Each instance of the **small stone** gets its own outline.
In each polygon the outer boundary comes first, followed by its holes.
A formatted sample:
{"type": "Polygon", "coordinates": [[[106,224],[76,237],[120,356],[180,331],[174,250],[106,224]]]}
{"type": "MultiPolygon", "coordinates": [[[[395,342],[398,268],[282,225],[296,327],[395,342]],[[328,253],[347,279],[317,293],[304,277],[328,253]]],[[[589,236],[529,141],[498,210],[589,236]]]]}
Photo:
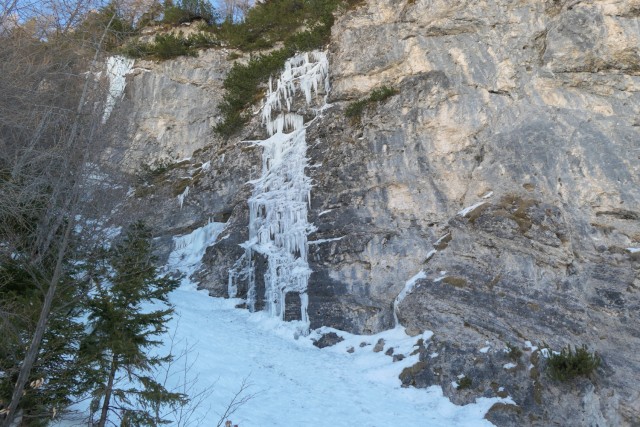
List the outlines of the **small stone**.
{"type": "Polygon", "coordinates": [[[374,352],[381,352],[384,348],[385,343],[384,339],[380,338],[377,342],[373,349],[374,352]]]}
{"type": "Polygon", "coordinates": [[[322,337],[317,340],[314,340],[313,343],[316,347],[321,348],[332,346],[344,340],[343,338],[338,335],[334,332],[329,332],[329,333],[322,335],[322,337]]]}
{"type": "Polygon", "coordinates": [[[365,342],[361,342],[359,346],[360,347],[362,348],[368,345],[369,345],[369,344],[365,342]]]}
{"type": "Polygon", "coordinates": [[[393,355],[393,362],[395,362],[403,360],[406,357],[402,354],[395,354],[397,355],[393,355]]]}
{"type": "Polygon", "coordinates": [[[417,336],[423,333],[422,332],[420,329],[419,329],[411,327],[407,327],[406,329],[405,327],[405,333],[410,336],[413,337],[417,336]]]}
{"type": "Polygon", "coordinates": [[[354,346],[353,348],[352,346],[348,348],[347,351],[349,353],[354,353],[355,351],[354,346]]]}
{"type": "Polygon", "coordinates": [[[392,356],[394,351],[393,347],[391,347],[384,353],[388,356],[392,356]]]}

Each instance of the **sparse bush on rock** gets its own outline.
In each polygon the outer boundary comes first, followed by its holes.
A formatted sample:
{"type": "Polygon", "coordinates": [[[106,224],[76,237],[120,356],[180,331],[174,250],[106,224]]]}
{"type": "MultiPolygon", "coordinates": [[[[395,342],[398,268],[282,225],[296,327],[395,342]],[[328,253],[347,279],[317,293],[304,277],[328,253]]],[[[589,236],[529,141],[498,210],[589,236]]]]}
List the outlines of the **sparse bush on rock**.
{"type": "Polygon", "coordinates": [[[600,357],[595,353],[590,353],[585,344],[581,347],[575,346],[573,351],[569,345],[558,354],[551,354],[547,363],[548,374],[553,379],[561,381],[567,381],[575,378],[579,376],[588,376],[597,369],[601,362],[600,357]]]}
{"type": "Polygon", "coordinates": [[[369,106],[376,103],[385,101],[392,96],[398,93],[396,89],[385,86],[373,90],[368,98],[362,99],[351,104],[345,109],[345,115],[353,121],[359,122],[365,109],[369,106]]]}

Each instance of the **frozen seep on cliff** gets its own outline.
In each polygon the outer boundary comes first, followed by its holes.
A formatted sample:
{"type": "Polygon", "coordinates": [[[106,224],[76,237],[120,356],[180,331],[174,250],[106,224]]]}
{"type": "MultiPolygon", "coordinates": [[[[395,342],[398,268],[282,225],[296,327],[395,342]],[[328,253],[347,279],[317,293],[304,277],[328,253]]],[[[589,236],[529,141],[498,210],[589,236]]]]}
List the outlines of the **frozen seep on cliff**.
{"type": "Polygon", "coordinates": [[[106,66],[106,72],[109,83],[109,87],[102,118],[102,124],[106,123],[117,102],[123,95],[126,84],[126,75],[131,72],[134,63],[133,59],[126,58],[121,56],[112,56],[108,58],[106,66]]]}
{"type": "Polygon", "coordinates": [[[329,90],[327,53],[317,51],[297,55],[287,61],[283,72],[277,81],[270,80],[262,112],[262,119],[270,138],[256,143],[263,148],[261,177],[250,182],[255,186],[249,201],[249,239],[242,246],[246,251],[229,272],[228,294],[234,298],[237,294],[237,279],[247,280],[248,289],[246,300],[250,310],[255,311],[258,298],[255,279],[256,274],[254,257],[256,253],[266,257],[267,267],[264,274],[265,292],[265,308],[271,316],[284,319],[285,309],[285,298],[288,293],[298,293],[300,300],[300,316],[304,329],[308,329],[309,321],[307,310],[308,301],[307,284],[311,272],[307,260],[307,236],[316,228],[306,220],[310,198],[311,180],[304,174],[307,164],[306,125],[303,116],[292,111],[295,95],[300,92],[304,95],[307,105],[311,105],[313,95],[318,96],[322,90],[325,96],[320,112],[326,107],[326,95],[329,90]]]}

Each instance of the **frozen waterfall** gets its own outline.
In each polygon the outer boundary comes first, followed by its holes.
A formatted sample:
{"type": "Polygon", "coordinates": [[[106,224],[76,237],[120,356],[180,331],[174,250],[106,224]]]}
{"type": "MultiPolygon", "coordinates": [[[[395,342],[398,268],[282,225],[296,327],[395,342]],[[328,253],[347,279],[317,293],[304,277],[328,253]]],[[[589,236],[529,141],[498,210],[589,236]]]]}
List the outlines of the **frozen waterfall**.
{"type": "Polygon", "coordinates": [[[254,185],[252,195],[248,201],[250,214],[249,221],[249,240],[242,245],[246,251],[229,272],[229,296],[236,297],[238,280],[245,280],[247,284],[247,307],[254,312],[258,296],[256,289],[255,254],[259,254],[266,258],[267,265],[264,276],[265,292],[265,309],[272,316],[284,319],[285,309],[285,298],[288,293],[296,293],[300,296],[301,318],[303,325],[309,326],[307,284],[311,272],[307,260],[307,235],[316,229],[307,220],[307,211],[310,200],[311,180],[304,174],[307,165],[306,150],[306,126],[302,116],[291,111],[296,94],[302,93],[308,106],[322,91],[325,95],[320,111],[326,106],[326,95],[329,91],[328,60],[325,52],[316,51],[298,55],[288,60],[281,75],[276,81],[270,80],[261,115],[269,137],[257,144],[263,148],[261,177],[250,182],[254,185]]]}

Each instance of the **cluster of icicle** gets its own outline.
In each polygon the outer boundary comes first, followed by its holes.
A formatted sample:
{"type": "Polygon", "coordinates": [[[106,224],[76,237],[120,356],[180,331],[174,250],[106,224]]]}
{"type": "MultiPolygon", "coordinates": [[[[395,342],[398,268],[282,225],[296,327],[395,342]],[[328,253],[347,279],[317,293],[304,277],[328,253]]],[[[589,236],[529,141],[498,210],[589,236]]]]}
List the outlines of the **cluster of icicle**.
{"type": "Polygon", "coordinates": [[[309,327],[308,308],[307,284],[311,272],[307,260],[307,235],[316,229],[306,220],[312,181],[304,174],[307,165],[306,150],[306,129],[303,117],[291,111],[294,98],[297,93],[302,93],[308,105],[321,92],[325,93],[324,106],[329,89],[328,60],[325,52],[314,51],[296,56],[288,60],[279,79],[270,81],[264,103],[262,116],[269,138],[257,144],[263,147],[261,176],[251,182],[254,186],[252,195],[249,199],[249,240],[242,245],[246,251],[229,272],[229,296],[237,296],[237,280],[247,280],[247,307],[254,312],[258,296],[256,291],[254,254],[258,253],[267,259],[267,270],[264,276],[265,290],[265,309],[272,316],[284,319],[286,294],[292,292],[300,295],[301,321],[309,327]]]}

